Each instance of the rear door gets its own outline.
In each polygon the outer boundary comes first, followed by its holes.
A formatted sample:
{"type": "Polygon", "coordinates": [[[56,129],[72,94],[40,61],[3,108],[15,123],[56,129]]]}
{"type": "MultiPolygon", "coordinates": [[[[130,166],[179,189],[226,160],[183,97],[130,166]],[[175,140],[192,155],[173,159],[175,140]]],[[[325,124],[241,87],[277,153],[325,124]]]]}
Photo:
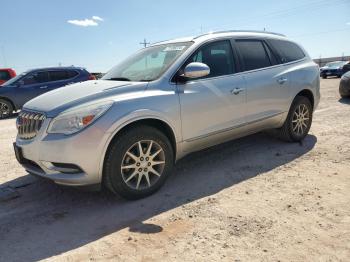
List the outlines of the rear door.
{"type": "Polygon", "coordinates": [[[74,70],[50,70],[49,73],[50,84],[49,85],[49,90],[53,90],[64,86],[70,84],[74,83],[74,81],[73,79],[79,74],[74,70]]]}
{"type": "Polygon", "coordinates": [[[257,121],[280,115],[287,110],[288,89],[289,81],[288,72],[284,70],[278,59],[263,39],[236,39],[234,44],[238,51],[243,69],[243,73],[242,74],[246,82],[247,94],[247,123],[251,123],[257,121]]]}

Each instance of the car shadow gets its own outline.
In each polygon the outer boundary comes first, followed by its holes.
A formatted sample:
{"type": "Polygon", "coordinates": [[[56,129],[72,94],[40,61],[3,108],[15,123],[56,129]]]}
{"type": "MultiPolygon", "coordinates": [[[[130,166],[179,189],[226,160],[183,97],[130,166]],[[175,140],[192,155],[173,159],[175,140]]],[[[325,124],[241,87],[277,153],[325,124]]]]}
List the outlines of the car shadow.
{"type": "Polygon", "coordinates": [[[13,119],[17,118],[19,113],[20,112],[15,112],[17,113],[14,113],[9,117],[2,119],[0,119],[0,122],[2,120],[13,119]]]}
{"type": "Polygon", "coordinates": [[[343,104],[348,104],[349,106],[350,102],[350,97],[346,98],[341,98],[337,101],[343,104]]]}
{"type": "MultiPolygon", "coordinates": [[[[190,155],[178,162],[167,182],[160,191],[150,197],[136,201],[127,201],[107,193],[91,192],[84,192],[75,189],[60,187],[48,181],[40,179],[33,183],[21,183],[25,185],[17,187],[21,197],[0,204],[0,253],[3,261],[35,261],[52,257],[80,247],[123,229],[140,234],[156,234],[164,229],[159,225],[149,223],[149,219],[160,214],[201,198],[211,196],[226,188],[233,187],[239,183],[289,163],[312,150],[317,142],[317,138],[309,134],[302,143],[285,143],[263,133],[259,133],[204,150],[190,155]]],[[[20,185],[22,180],[29,180],[27,175],[0,186],[10,186],[14,183],[20,185]]]]}

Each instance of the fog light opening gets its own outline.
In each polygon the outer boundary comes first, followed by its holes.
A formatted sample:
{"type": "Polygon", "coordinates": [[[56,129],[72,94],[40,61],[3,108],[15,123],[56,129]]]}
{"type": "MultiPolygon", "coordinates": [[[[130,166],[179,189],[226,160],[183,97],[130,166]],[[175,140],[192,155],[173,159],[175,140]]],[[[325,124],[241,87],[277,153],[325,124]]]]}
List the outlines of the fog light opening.
{"type": "Polygon", "coordinates": [[[73,164],[61,163],[56,163],[52,162],[52,165],[56,171],[67,174],[74,174],[83,173],[83,170],[78,166],[73,164]]]}

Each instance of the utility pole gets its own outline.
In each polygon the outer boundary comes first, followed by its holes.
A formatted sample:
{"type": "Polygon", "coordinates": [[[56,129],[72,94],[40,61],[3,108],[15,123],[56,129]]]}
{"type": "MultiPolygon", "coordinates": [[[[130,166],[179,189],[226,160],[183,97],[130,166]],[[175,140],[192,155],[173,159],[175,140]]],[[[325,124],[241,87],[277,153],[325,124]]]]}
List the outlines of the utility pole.
{"type": "Polygon", "coordinates": [[[344,51],[342,54],[342,61],[344,61],[344,51]]]}
{"type": "MultiPolygon", "coordinates": [[[[139,44],[144,46],[144,48],[146,48],[148,44],[149,46],[150,42],[147,42],[145,38],[144,41],[139,43],[139,44]]],[[[145,57],[145,68],[148,68],[148,64],[147,57],[145,57]]]]}
{"type": "Polygon", "coordinates": [[[319,60],[319,67],[322,67],[322,55],[320,53],[319,60]]]}
{"type": "Polygon", "coordinates": [[[144,48],[146,48],[148,44],[149,46],[150,42],[147,42],[145,38],[144,41],[139,43],[139,44],[144,46],[144,48]]]}

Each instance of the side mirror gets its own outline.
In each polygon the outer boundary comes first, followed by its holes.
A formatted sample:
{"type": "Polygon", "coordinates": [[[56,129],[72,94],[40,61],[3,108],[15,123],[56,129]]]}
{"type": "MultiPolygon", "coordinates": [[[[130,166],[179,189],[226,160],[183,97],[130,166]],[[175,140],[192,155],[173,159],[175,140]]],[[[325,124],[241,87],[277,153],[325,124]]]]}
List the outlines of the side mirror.
{"type": "Polygon", "coordinates": [[[193,62],[189,64],[184,68],[184,73],[182,76],[186,78],[195,79],[193,78],[198,78],[206,76],[210,74],[210,70],[209,66],[203,63],[197,62],[193,62]]]}

